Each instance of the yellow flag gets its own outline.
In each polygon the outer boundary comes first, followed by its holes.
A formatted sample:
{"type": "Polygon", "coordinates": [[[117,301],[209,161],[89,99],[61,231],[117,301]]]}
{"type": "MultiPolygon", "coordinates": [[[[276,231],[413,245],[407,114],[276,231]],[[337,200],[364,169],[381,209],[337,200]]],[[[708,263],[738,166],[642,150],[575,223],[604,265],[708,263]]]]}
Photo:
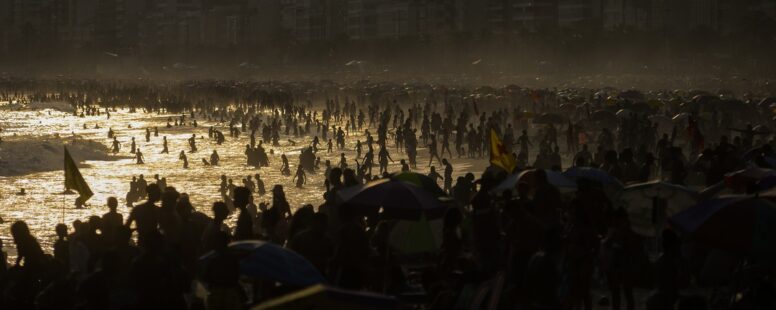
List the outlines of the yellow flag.
{"type": "Polygon", "coordinates": [[[93,193],[84,179],[66,147],[65,146],[64,153],[64,162],[65,182],[65,186],[66,190],[74,190],[79,193],[79,197],[82,203],[84,203],[93,196],[93,193]]]}
{"type": "Polygon", "coordinates": [[[491,151],[490,162],[494,165],[500,167],[504,169],[510,173],[515,169],[516,165],[515,159],[511,153],[507,152],[506,148],[494,129],[491,129],[490,134],[490,145],[491,151]]]}

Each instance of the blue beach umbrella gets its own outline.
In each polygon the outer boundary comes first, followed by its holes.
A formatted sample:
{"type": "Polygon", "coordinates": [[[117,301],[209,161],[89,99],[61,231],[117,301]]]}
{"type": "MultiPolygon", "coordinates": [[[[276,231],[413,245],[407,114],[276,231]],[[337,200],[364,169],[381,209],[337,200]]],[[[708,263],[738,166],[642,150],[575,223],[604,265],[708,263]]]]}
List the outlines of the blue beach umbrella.
{"type": "Polygon", "coordinates": [[[433,219],[442,217],[449,206],[448,199],[444,197],[438,197],[436,193],[404,181],[387,179],[380,179],[363,185],[355,186],[341,190],[337,193],[338,197],[343,203],[356,207],[356,211],[364,215],[375,214],[382,208],[384,217],[394,219],[417,220],[422,218],[433,219]]]}
{"type": "MultiPolygon", "coordinates": [[[[300,255],[291,250],[279,246],[271,243],[255,240],[231,242],[229,248],[240,260],[240,274],[247,276],[273,280],[283,284],[301,287],[307,287],[313,285],[324,283],[325,279],[312,264],[300,255]]],[[[212,251],[200,257],[200,262],[205,262],[213,257],[216,254],[212,251]]]]}

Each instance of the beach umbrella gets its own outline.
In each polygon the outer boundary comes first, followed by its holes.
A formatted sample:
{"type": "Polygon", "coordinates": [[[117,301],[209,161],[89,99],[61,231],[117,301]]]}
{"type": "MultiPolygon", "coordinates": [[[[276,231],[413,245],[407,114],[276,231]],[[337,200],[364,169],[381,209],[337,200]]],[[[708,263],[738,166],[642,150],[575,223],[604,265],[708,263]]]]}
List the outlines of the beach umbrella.
{"type": "Polygon", "coordinates": [[[644,100],[644,95],[641,91],[635,90],[628,90],[621,92],[618,97],[624,99],[626,99],[634,101],[644,100]]]}
{"type": "Polygon", "coordinates": [[[701,104],[697,102],[691,101],[689,102],[682,102],[679,106],[679,110],[685,112],[691,112],[699,110],[701,106],[701,104]]]}
{"type": "Polygon", "coordinates": [[[402,219],[417,220],[424,216],[428,219],[433,219],[442,217],[449,206],[447,197],[439,197],[434,193],[422,188],[404,181],[387,179],[380,179],[361,185],[346,188],[336,192],[342,202],[356,207],[363,215],[376,214],[381,208],[385,217],[396,219],[402,219]]]}
{"type": "Polygon", "coordinates": [[[252,308],[252,310],[282,309],[287,310],[302,310],[325,309],[351,310],[372,309],[397,309],[398,305],[397,300],[393,297],[360,291],[353,291],[335,288],[323,285],[316,285],[286,295],[275,298],[260,304],[252,308]]]}
{"type": "Polygon", "coordinates": [[[656,99],[653,99],[646,102],[646,104],[650,106],[649,107],[653,109],[657,109],[663,106],[665,104],[661,101],[656,99]]]}
{"type": "Polygon", "coordinates": [[[533,123],[536,124],[564,124],[568,122],[568,118],[562,115],[553,113],[544,113],[538,116],[537,116],[533,119],[533,123]]]}
{"type": "Polygon", "coordinates": [[[563,172],[563,175],[572,180],[586,179],[594,181],[600,183],[605,186],[609,187],[613,187],[617,189],[622,189],[623,187],[622,183],[616,178],[610,175],[606,172],[602,170],[594,168],[588,167],[572,167],[563,172]]]}
{"type": "Polygon", "coordinates": [[[759,107],[764,108],[773,107],[774,104],[776,104],[776,97],[766,97],[768,98],[763,98],[758,104],[759,107]]]}
{"type": "Polygon", "coordinates": [[[740,112],[743,110],[747,110],[752,107],[739,100],[722,100],[716,102],[716,108],[721,112],[740,112]]]}
{"type": "Polygon", "coordinates": [[[636,102],[631,104],[627,105],[626,109],[639,113],[650,113],[654,111],[653,107],[648,103],[646,102],[636,102]]]}
{"type": "Polygon", "coordinates": [[[763,134],[768,134],[772,133],[772,130],[768,127],[764,125],[760,124],[753,127],[753,131],[763,134]]]}
{"type": "Polygon", "coordinates": [[[702,93],[696,95],[692,97],[692,102],[693,102],[701,104],[706,104],[719,100],[719,97],[706,93],[702,93]]]}
{"type": "MultiPolygon", "coordinates": [[[[313,265],[303,257],[293,251],[271,243],[257,240],[231,242],[229,245],[229,251],[233,252],[240,260],[240,274],[247,276],[268,279],[284,284],[301,287],[324,283],[325,279],[313,265]]],[[[205,263],[216,254],[212,251],[199,258],[200,262],[205,263]]]]}
{"type": "Polygon", "coordinates": [[[757,189],[758,191],[762,191],[769,190],[776,187],[776,175],[772,175],[764,178],[758,181],[756,185],[757,185],[757,189]]]}
{"type": "Polygon", "coordinates": [[[727,195],[734,194],[730,190],[726,185],[724,181],[720,181],[703,189],[698,192],[698,201],[702,201],[706,200],[723,195],[727,195]]]}
{"type": "Polygon", "coordinates": [[[772,156],[773,154],[774,153],[767,148],[761,147],[756,147],[748,150],[741,155],[741,160],[745,161],[749,161],[754,159],[761,155],[766,157],[768,156],[772,156]]]}
{"type": "Polygon", "coordinates": [[[678,213],[669,220],[672,225],[683,232],[689,234],[692,238],[711,247],[760,258],[772,259],[776,258],[776,229],[776,203],[769,199],[741,196],[732,196],[705,201],[678,213]]]}
{"type": "Polygon", "coordinates": [[[610,124],[616,124],[618,123],[618,119],[616,115],[612,112],[607,110],[600,110],[593,112],[590,117],[591,120],[598,122],[610,124]]]}
{"type": "Polygon", "coordinates": [[[438,251],[442,243],[442,235],[443,223],[442,219],[426,220],[424,216],[419,221],[401,220],[395,223],[390,232],[388,242],[392,250],[399,253],[404,254],[433,253],[438,251]]]}
{"type": "Polygon", "coordinates": [[[630,185],[624,188],[619,198],[624,204],[634,231],[647,236],[654,236],[658,229],[661,228],[661,219],[666,219],[680,211],[692,206],[696,204],[698,196],[697,191],[686,187],[661,181],[654,181],[630,185]],[[664,202],[665,209],[657,209],[661,205],[659,202],[664,202]]]}
{"type": "MultiPolygon", "coordinates": [[[[493,191],[499,193],[509,190],[515,189],[520,182],[526,182],[529,186],[533,187],[535,183],[535,177],[536,169],[529,169],[516,174],[512,174],[499,184],[493,191]]],[[[546,174],[548,182],[556,187],[563,192],[575,191],[577,189],[577,185],[575,181],[570,179],[561,173],[553,170],[544,170],[546,174]]]]}
{"type": "Polygon", "coordinates": [[[359,60],[352,60],[346,63],[345,62],[345,66],[360,66],[364,64],[366,62],[359,60]]]}
{"type": "Polygon", "coordinates": [[[660,115],[653,115],[648,118],[652,123],[657,124],[659,132],[670,132],[672,129],[674,124],[671,118],[666,116],[660,115]]]}
{"type": "Polygon", "coordinates": [[[762,168],[756,167],[749,168],[732,172],[725,175],[724,180],[727,187],[740,192],[746,190],[748,186],[754,184],[767,177],[772,176],[776,176],[776,170],[762,168]]]}
{"type": "Polygon", "coordinates": [[[439,186],[437,182],[426,175],[413,172],[403,172],[401,173],[396,173],[391,176],[391,180],[400,181],[408,183],[424,189],[435,195],[440,196],[445,196],[446,194],[439,186]]]}
{"type": "Polygon", "coordinates": [[[635,112],[631,110],[627,109],[620,109],[616,114],[617,117],[620,118],[627,118],[632,116],[635,112]]]}
{"type": "Polygon", "coordinates": [[[575,104],[571,103],[563,103],[565,104],[561,104],[558,108],[559,111],[562,111],[568,113],[572,113],[576,111],[577,110],[577,106],[575,104]]]}
{"type": "Polygon", "coordinates": [[[683,122],[687,121],[688,118],[692,116],[688,113],[678,113],[680,114],[676,114],[672,119],[673,122],[683,122]]]}

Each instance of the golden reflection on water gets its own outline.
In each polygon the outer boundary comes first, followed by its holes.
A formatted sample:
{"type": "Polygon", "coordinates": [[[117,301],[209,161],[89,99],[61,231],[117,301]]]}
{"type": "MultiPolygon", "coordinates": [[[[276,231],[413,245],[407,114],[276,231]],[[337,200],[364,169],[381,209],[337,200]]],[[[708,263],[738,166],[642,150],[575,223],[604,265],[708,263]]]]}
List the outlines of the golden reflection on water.
{"type": "MultiPolygon", "coordinates": [[[[208,139],[208,127],[213,126],[228,135],[228,125],[199,119],[197,129],[191,126],[166,128],[166,123],[168,115],[129,113],[125,111],[111,112],[111,118],[107,120],[105,115],[80,118],[64,112],[46,110],[42,111],[0,111],[0,136],[5,140],[29,140],[38,137],[58,135],[69,138],[73,133],[84,139],[91,139],[109,146],[111,141],[107,136],[108,129],[112,127],[123,146],[118,160],[110,161],[89,161],[79,164],[81,172],[95,194],[88,202],[90,207],[83,209],[73,209],[74,195],[62,195],[64,178],[63,170],[33,173],[21,176],[0,176],[0,216],[4,221],[0,227],[0,237],[11,257],[15,256],[9,230],[10,224],[17,220],[25,220],[48,253],[55,241],[54,226],[64,221],[72,232],[71,223],[76,220],[86,220],[89,216],[104,214],[107,210],[105,203],[108,197],[115,196],[119,201],[119,211],[126,216],[129,210],[125,206],[125,197],[132,176],[143,174],[150,184],[155,173],[167,178],[167,186],[173,186],[180,192],[189,194],[192,203],[196,209],[209,215],[212,203],[221,199],[219,194],[220,176],[224,174],[239,186],[246,176],[260,174],[268,191],[276,184],[282,184],[293,209],[308,203],[318,207],[323,201],[323,164],[328,158],[334,167],[339,163],[340,153],[344,152],[350,165],[355,167],[355,139],[365,140],[363,136],[352,133],[346,140],[346,150],[325,151],[325,140],[318,154],[321,158],[321,173],[307,175],[308,183],[302,188],[296,188],[291,176],[282,176],[280,172],[280,155],[286,153],[293,171],[298,162],[298,155],[301,149],[309,144],[311,137],[290,137],[281,135],[281,147],[272,147],[265,142],[266,150],[274,149],[274,154],[269,154],[270,166],[259,169],[247,165],[243,150],[250,140],[249,133],[244,133],[237,139],[228,137],[223,145],[217,146],[214,140],[208,139]],[[131,137],[135,137],[137,147],[143,151],[146,164],[137,165],[129,152],[131,137]],[[214,149],[222,157],[218,167],[204,166],[200,158],[208,158],[214,149]],[[198,153],[188,153],[188,139],[194,132],[197,136],[198,153]],[[177,153],[186,149],[189,160],[189,169],[183,169],[177,153]],[[168,138],[169,154],[161,154],[163,135],[168,138]],[[148,126],[152,130],[151,141],[145,143],[145,130],[148,126]],[[16,195],[20,188],[26,188],[26,196],[16,195]],[[153,126],[158,127],[159,137],[153,137],[153,126]],[[290,143],[289,139],[296,141],[296,147],[290,143]],[[101,129],[93,129],[98,123],[101,129]]],[[[452,159],[456,175],[481,171],[485,160],[452,159]]],[[[426,173],[428,158],[425,150],[420,148],[418,158],[419,172],[426,173]]],[[[390,151],[395,163],[390,164],[390,171],[399,171],[399,160],[405,156],[394,149],[390,151]]],[[[270,194],[255,199],[257,204],[262,201],[271,202],[270,194]]]]}

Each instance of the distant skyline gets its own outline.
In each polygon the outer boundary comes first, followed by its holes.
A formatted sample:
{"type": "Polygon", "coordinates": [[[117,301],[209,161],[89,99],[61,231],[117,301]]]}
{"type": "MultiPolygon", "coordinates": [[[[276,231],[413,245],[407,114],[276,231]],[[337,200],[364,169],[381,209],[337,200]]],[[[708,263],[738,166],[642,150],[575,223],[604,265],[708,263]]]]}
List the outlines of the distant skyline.
{"type": "Polygon", "coordinates": [[[161,48],[192,47],[260,47],[322,42],[379,41],[409,39],[432,41],[469,40],[528,35],[635,31],[680,34],[700,29],[724,35],[734,31],[742,23],[753,18],[776,20],[776,0],[422,0],[128,0],[0,0],[0,52],[29,47],[53,47],[69,49],[94,49],[133,54],[141,54],[161,48]]]}

